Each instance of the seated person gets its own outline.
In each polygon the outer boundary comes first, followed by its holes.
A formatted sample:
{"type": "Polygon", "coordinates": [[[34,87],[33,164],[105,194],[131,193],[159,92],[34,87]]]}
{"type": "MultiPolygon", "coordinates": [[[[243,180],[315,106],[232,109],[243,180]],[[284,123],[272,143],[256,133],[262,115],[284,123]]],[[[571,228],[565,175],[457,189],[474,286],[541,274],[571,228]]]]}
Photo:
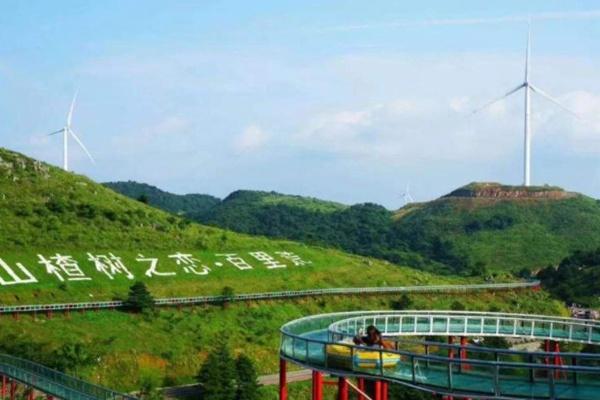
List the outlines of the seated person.
{"type": "Polygon", "coordinates": [[[375,326],[371,325],[367,327],[367,335],[365,336],[358,335],[353,338],[353,342],[357,345],[370,346],[377,346],[381,347],[385,349],[395,349],[392,343],[388,341],[384,341],[381,333],[375,326]]]}

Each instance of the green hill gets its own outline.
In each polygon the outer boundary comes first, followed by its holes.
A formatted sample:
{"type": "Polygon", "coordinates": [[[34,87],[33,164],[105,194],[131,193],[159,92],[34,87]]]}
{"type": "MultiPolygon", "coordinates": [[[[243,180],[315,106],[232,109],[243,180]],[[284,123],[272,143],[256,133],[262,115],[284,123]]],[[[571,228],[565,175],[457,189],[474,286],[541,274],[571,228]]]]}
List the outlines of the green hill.
{"type": "Polygon", "coordinates": [[[315,199],[268,192],[239,191],[233,193],[202,216],[202,222],[244,233],[289,239],[341,249],[353,253],[379,258],[429,271],[473,275],[486,275],[490,272],[509,271],[514,273],[523,269],[538,269],[549,264],[556,264],[573,251],[594,249],[600,245],[600,206],[596,200],[580,194],[566,192],[560,188],[547,186],[537,187],[510,186],[493,183],[472,183],[434,201],[410,204],[394,212],[371,203],[346,206],[315,199]]]}
{"type": "Polygon", "coordinates": [[[217,226],[240,232],[277,238],[283,238],[341,249],[350,252],[389,260],[396,263],[409,263],[420,258],[417,254],[408,253],[403,242],[393,235],[392,228],[391,212],[381,206],[371,203],[348,206],[307,197],[285,195],[272,192],[238,191],[230,195],[204,216],[203,222],[210,225],[217,226]]]}
{"type": "Polygon", "coordinates": [[[412,250],[451,266],[456,270],[490,268],[488,269],[517,271],[523,268],[536,269],[551,264],[558,264],[562,258],[577,250],[591,250],[600,246],[600,204],[596,200],[580,194],[571,193],[555,187],[535,187],[505,186],[498,184],[474,183],[458,189],[447,195],[434,201],[399,210],[395,216],[395,230],[409,245],[412,250]]]}
{"type": "Polygon", "coordinates": [[[2,226],[0,233],[0,258],[5,262],[0,267],[0,277],[6,284],[0,287],[0,301],[7,303],[70,301],[89,299],[109,299],[124,296],[132,280],[145,280],[155,296],[175,296],[217,294],[227,285],[237,292],[247,292],[321,287],[414,284],[441,281],[432,276],[382,262],[349,255],[330,249],[311,247],[298,243],[243,235],[197,224],[123,196],[82,176],[76,175],[6,150],[0,150],[0,219],[2,226]],[[19,262],[38,282],[8,284],[14,280],[10,272],[17,273],[21,282],[29,276],[18,268],[19,262]],[[193,260],[184,260],[180,254],[189,254],[193,260]]]}
{"type": "Polygon", "coordinates": [[[142,201],[157,208],[194,220],[198,220],[221,201],[213,196],[202,194],[192,194],[178,195],[164,191],[154,186],[133,181],[127,181],[125,182],[107,182],[103,184],[111,189],[128,197],[142,201]]]}
{"type": "MultiPolygon", "coordinates": [[[[26,304],[123,298],[134,280],[144,280],[155,297],[218,294],[230,286],[237,293],[320,287],[415,285],[464,282],[472,280],[438,276],[376,260],[288,241],[249,236],[200,225],[123,196],[82,176],[69,173],[7,150],[0,149],[0,304],[26,304]],[[190,265],[171,257],[179,253],[190,254],[197,261],[190,265]],[[239,269],[240,259],[221,254],[235,254],[251,265],[252,269],[239,269]],[[161,275],[150,273],[154,260],[161,275]]],[[[119,390],[132,390],[192,382],[204,358],[218,340],[226,340],[233,352],[250,355],[262,374],[276,371],[279,326],[290,319],[321,312],[369,309],[388,309],[397,304],[398,295],[332,297],[232,304],[227,307],[205,306],[179,310],[166,308],[139,314],[114,311],[106,311],[57,315],[52,319],[34,314],[0,319],[0,352],[18,355],[119,390]]],[[[410,295],[411,306],[417,308],[450,308],[459,303],[460,308],[545,313],[564,313],[564,309],[544,292],[521,291],[500,293],[410,295]]],[[[274,398],[272,389],[266,388],[262,398],[274,398]]]]}

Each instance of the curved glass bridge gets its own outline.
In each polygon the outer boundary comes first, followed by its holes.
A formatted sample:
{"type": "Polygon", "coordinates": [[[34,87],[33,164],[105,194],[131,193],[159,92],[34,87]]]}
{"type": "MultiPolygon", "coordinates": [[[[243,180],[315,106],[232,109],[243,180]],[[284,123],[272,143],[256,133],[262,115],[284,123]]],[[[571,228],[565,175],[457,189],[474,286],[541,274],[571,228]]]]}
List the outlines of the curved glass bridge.
{"type": "MultiPolygon", "coordinates": [[[[560,352],[560,343],[600,344],[600,323],[594,321],[547,316],[516,314],[442,311],[379,311],[326,314],[307,317],[292,321],[282,327],[280,385],[280,399],[286,399],[287,395],[285,380],[286,360],[313,370],[313,399],[322,399],[322,372],[339,378],[339,399],[348,399],[348,385],[354,386],[349,378],[356,377],[361,384],[365,379],[385,386],[389,381],[452,397],[510,399],[552,399],[591,400],[600,399],[600,354],[592,354],[560,352]],[[487,336],[529,340],[539,340],[545,342],[545,351],[528,352],[485,347],[487,336]],[[376,326],[393,348],[386,349],[353,345],[352,338],[365,330],[370,325],[376,326]],[[484,345],[469,344],[469,338],[484,345]],[[460,343],[454,343],[454,337],[461,337],[460,343]]],[[[371,397],[376,400],[386,399],[387,391],[378,389],[371,397]]]]}

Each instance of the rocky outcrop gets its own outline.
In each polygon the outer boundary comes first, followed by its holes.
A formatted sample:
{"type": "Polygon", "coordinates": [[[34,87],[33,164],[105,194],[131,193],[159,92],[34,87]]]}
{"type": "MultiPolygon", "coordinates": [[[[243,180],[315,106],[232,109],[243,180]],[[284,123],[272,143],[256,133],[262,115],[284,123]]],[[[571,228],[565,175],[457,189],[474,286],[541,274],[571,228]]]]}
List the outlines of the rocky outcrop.
{"type": "Polygon", "coordinates": [[[561,188],[548,186],[532,186],[528,187],[522,186],[511,186],[492,183],[475,183],[460,188],[443,197],[475,198],[492,199],[554,199],[558,200],[575,197],[578,194],[565,191],[561,188]]]}

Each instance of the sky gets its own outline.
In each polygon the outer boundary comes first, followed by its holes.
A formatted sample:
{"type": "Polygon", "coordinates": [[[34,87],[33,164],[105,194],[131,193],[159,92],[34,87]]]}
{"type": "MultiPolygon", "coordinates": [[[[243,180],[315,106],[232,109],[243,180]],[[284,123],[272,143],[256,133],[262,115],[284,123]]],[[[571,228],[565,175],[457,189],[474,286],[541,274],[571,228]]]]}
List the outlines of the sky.
{"type": "Polygon", "coordinates": [[[91,163],[73,141],[69,144],[71,169],[98,181],[139,180],[176,193],[206,193],[222,197],[237,189],[269,190],[317,197],[347,203],[376,202],[392,209],[401,206],[407,185],[415,201],[431,200],[471,181],[491,181],[509,184],[522,184],[523,134],[523,96],[522,91],[474,115],[472,111],[523,82],[528,18],[532,20],[531,81],[577,114],[577,119],[540,96],[533,95],[532,183],[557,185],[600,198],[600,3],[593,1],[334,1],[135,1],[125,0],[83,1],[3,0],[0,4],[0,145],[56,165],[62,165],[62,138],[46,134],[64,126],[71,98],[79,90],[72,125],[97,162],[91,163]]]}

